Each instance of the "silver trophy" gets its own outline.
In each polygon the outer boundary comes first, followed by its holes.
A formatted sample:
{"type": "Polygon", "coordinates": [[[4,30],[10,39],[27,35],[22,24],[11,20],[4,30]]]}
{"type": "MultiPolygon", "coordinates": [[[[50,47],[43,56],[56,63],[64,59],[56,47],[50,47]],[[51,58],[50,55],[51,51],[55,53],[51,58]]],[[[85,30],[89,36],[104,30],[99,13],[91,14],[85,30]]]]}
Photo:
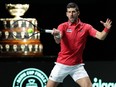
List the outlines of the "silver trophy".
{"type": "Polygon", "coordinates": [[[43,50],[43,45],[41,44],[39,44],[39,52],[42,52],[43,50]]]}
{"type": "Polygon", "coordinates": [[[6,51],[9,51],[10,46],[11,45],[7,44],[5,46],[6,51]]]}
{"type": "Polygon", "coordinates": [[[39,47],[38,43],[37,45],[36,43],[34,47],[35,51],[33,52],[37,52],[39,47]]]}
{"type": "Polygon", "coordinates": [[[17,46],[15,43],[13,46],[13,50],[16,52],[18,47],[17,46]]]}
{"type": "Polygon", "coordinates": [[[3,47],[0,43],[0,50],[2,53],[3,47]]]}
{"type": "Polygon", "coordinates": [[[8,39],[9,33],[8,31],[5,31],[5,38],[8,39]]]}
{"type": "Polygon", "coordinates": [[[32,52],[32,48],[33,48],[32,44],[30,44],[28,45],[29,51],[30,52],[32,52]]]}
{"type": "Polygon", "coordinates": [[[21,50],[23,53],[25,49],[25,45],[22,44],[21,46],[21,50]]]}

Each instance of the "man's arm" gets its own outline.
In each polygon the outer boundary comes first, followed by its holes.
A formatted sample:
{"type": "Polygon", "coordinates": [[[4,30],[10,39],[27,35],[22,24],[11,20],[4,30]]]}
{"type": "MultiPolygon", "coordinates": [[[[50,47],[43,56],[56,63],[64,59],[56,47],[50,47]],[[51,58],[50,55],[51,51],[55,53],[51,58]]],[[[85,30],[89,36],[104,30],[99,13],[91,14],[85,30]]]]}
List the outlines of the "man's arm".
{"type": "Polygon", "coordinates": [[[106,22],[100,21],[103,25],[105,27],[103,31],[99,32],[99,31],[96,32],[96,36],[95,37],[100,40],[104,40],[108,34],[109,30],[110,30],[112,21],[109,19],[107,19],[106,22]]]}

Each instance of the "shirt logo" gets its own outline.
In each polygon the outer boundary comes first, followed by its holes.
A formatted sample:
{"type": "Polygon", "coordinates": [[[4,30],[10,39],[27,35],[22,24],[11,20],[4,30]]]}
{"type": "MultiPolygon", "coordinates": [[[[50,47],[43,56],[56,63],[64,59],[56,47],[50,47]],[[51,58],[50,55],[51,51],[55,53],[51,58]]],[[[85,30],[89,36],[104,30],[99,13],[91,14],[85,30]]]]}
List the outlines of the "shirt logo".
{"type": "Polygon", "coordinates": [[[66,32],[72,32],[72,30],[71,29],[67,29],[66,32]]]}

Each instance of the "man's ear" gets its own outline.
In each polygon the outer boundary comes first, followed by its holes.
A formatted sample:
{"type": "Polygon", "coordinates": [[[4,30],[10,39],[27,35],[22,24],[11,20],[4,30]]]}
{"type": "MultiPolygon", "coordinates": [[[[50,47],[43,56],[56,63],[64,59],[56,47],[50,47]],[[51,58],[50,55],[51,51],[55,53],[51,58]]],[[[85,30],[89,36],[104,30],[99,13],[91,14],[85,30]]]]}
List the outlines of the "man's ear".
{"type": "Polygon", "coordinates": [[[80,11],[78,11],[78,17],[80,15],[80,11]]]}

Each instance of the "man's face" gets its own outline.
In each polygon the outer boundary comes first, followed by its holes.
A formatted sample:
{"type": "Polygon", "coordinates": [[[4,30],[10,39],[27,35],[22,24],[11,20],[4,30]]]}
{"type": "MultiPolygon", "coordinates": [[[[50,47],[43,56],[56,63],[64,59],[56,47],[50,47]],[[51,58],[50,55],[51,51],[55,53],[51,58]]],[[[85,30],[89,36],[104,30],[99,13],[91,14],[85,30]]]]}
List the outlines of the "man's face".
{"type": "Polygon", "coordinates": [[[67,8],[67,10],[66,15],[71,23],[73,23],[77,21],[79,15],[79,11],[76,10],[76,8],[67,8]]]}

